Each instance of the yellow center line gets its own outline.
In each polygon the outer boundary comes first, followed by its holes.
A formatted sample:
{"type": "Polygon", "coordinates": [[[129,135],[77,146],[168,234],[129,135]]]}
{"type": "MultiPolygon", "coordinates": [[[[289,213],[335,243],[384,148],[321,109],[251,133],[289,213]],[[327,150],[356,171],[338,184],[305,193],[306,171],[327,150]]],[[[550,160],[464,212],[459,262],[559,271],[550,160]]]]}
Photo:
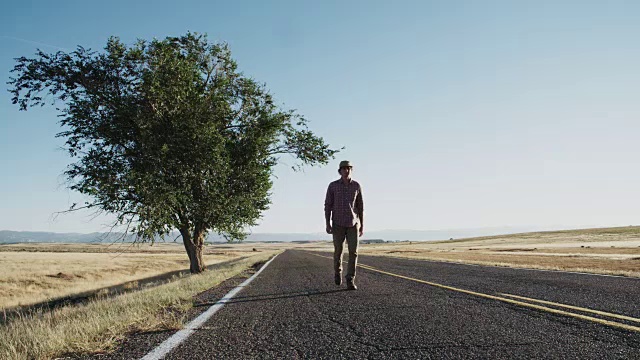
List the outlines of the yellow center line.
{"type": "Polygon", "coordinates": [[[549,301],[541,300],[525,297],[505,293],[501,293],[498,295],[534,302],[555,306],[560,307],[571,309],[579,311],[592,313],[597,314],[603,316],[611,317],[628,321],[640,323],[640,319],[628,316],[596,310],[559,303],[549,301]]]}
{"type": "MultiPolygon", "coordinates": [[[[360,263],[359,262],[358,266],[365,269],[387,275],[421,283],[440,288],[463,293],[476,296],[495,300],[508,303],[539,310],[550,313],[572,317],[614,327],[620,328],[631,331],[640,332],[640,327],[625,324],[584,315],[551,308],[539,305],[524,302],[502,297],[473,291],[458,288],[424,280],[409,277],[385,271],[360,263]]],[[[556,305],[558,306],[563,304],[552,303],[534,299],[522,298],[525,299],[556,305]]],[[[331,257],[314,254],[312,255],[332,259],[331,257]]],[[[640,322],[640,319],[628,317],[634,321],[640,322]]],[[[617,315],[601,312],[608,316],[617,315]]],[[[565,305],[565,307],[576,308],[569,305],[565,305]]],[[[595,312],[598,310],[593,310],[590,312],[595,312]]],[[[502,295],[509,296],[507,294],[502,295]]]]}

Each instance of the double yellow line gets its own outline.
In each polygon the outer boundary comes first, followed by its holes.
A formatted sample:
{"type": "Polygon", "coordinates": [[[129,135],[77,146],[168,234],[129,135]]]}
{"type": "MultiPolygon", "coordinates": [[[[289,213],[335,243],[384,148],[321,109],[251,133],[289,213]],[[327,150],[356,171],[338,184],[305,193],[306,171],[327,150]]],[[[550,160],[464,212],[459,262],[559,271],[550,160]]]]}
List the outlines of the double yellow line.
{"type": "MultiPolygon", "coordinates": [[[[555,314],[572,317],[605,325],[620,328],[631,331],[640,332],[640,327],[614,321],[594,317],[562,310],[556,308],[560,308],[569,309],[580,312],[594,314],[605,317],[622,320],[629,322],[640,323],[640,319],[628,316],[601,311],[564,304],[503,293],[499,293],[500,296],[477,292],[454,287],[389,272],[359,263],[358,266],[364,269],[395,277],[428,285],[444,289],[513,304],[555,314]],[[555,307],[555,308],[548,307],[536,304],[543,304],[555,307]]],[[[312,254],[320,257],[332,259],[333,258],[314,254],[312,254]]]]}

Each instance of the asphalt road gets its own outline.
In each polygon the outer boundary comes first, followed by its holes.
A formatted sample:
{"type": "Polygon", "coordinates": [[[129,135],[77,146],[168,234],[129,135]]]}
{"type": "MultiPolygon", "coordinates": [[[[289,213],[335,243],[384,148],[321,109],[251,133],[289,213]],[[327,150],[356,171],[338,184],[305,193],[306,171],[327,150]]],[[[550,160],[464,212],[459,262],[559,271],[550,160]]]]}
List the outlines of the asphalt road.
{"type": "Polygon", "coordinates": [[[466,265],[376,257],[360,256],[357,278],[358,291],[346,291],[346,284],[339,287],[333,283],[332,261],[326,254],[289,250],[279,256],[247,287],[210,319],[205,325],[167,355],[165,359],[332,358],[464,359],[469,358],[513,359],[533,358],[582,359],[640,359],[640,279],[466,265]]]}

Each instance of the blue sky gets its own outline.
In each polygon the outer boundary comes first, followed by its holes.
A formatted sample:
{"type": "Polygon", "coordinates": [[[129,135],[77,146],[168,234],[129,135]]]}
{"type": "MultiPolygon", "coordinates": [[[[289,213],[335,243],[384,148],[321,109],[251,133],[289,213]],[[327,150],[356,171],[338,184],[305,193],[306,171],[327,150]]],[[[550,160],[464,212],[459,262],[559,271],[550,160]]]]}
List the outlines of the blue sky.
{"type": "Polygon", "coordinates": [[[0,116],[0,229],[66,232],[102,231],[109,219],[82,213],[53,217],[80,197],[65,188],[61,174],[69,162],[55,134],[60,130],[53,108],[32,109],[21,113],[11,102],[6,83],[17,56],[32,56],[38,47],[45,51],[72,50],[78,45],[100,50],[112,34],[126,42],[180,35],[188,31],[207,33],[211,39],[228,42],[242,72],[266,84],[283,107],[296,109],[310,120],[310,128],[335,147],[347,146],[331,165],[293,173],[289,168],[293,159],[283,158],[283,165],[277,168],[271,208],[253,232],[323,232],[323,202],[327,184],[337,178],[337,163],[344,158],[355,162],[354,177],[364,186],[366,229],[443,229],[509,226],[569,227],[633,225],[640,214],[639,118],[640,50],[640,1],[442,1],[199,1],[108,1],[23,1],[4,5],[0,18],[0,116]]]}

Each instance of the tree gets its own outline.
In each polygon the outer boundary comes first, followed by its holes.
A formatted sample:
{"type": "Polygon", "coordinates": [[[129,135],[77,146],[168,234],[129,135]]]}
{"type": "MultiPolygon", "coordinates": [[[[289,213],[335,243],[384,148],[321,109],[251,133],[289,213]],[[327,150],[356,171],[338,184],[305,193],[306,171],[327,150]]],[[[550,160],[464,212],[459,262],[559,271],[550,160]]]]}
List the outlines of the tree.
{"type": "Polygon", "coordinates": [[[150,41],[139,40],[129,47],[115,37],[110,38],[102,53],[79,47],[73,52],[48,54],[38,50],[35,58],[18,57],[9,82],[12,102],[24,110],[34,106],[56,105],[63,130],[55,136],[65,138],[65,148],[73,160],[64,173],[70,188],[88,196],[89,201],[80,206],[72,205],[69,211],[87,209],[116,214],[116,225],[125,227],[125,234],[134,233],[138,241],[153,241],[155,236],[163,237],[176,229],[180,232],[190,261],[192,274],[204,271],[203,254],[204,240],[209,231],[215,231],[230,240],[245,238],[244,228],[255,224],[269,204],[272,172],[282,154],[289,154],[297,159],[294,171],[305,165],[326,164],[338,152],[309,130],[306,119],[292,110],[280,109],[264,86],[240,73],[226,44],[208,43],[207,36],[189,32],[183,36],[150,41]]]}

